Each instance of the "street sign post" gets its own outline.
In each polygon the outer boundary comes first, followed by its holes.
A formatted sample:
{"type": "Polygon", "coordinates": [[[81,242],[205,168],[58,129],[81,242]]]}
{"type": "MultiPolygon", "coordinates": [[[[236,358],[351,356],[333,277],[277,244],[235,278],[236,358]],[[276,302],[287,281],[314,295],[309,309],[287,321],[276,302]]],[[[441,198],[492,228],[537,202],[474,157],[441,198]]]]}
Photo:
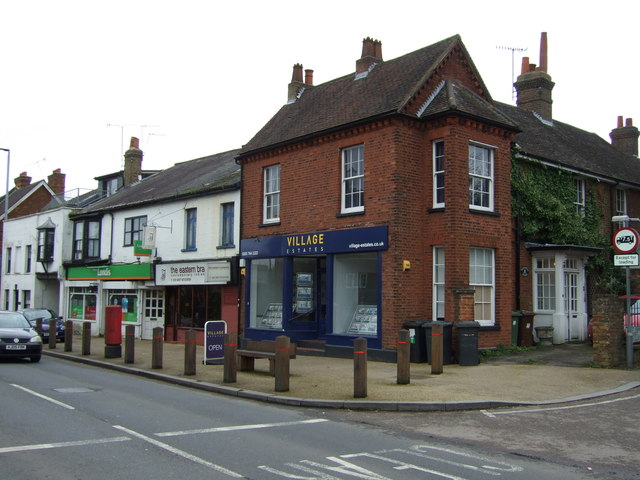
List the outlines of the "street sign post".
{"type": "Polygon", "coordinates": [[[617,230],[614,234],[613,238],[612,243],[614,247],[619,253],[626,254],[633,253],[638,247],[638,232],[634,229],[628,227],[624,227],[617,230]]]}

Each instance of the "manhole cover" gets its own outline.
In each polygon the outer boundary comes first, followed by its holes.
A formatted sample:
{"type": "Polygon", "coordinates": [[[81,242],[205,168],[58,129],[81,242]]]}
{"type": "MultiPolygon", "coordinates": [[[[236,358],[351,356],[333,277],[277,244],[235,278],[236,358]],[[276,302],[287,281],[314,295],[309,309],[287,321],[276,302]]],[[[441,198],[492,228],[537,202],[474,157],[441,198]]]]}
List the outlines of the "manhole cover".
{"type": "Polygon", "coordinates": [[[69,387],[67,388],[59,388],[53,389],[57,392],[62,393],[89,393],[95,391],[91,389],[84,387],[69,387]]]}

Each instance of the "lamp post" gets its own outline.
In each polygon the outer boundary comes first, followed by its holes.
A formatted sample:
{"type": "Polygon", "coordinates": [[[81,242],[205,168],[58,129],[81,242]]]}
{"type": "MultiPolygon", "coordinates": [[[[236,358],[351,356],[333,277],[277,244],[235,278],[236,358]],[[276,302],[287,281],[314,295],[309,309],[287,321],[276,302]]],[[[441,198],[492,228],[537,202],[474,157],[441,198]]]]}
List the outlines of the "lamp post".
{"type": "Polygon", "coordinates": [[[2,148],[0,148],[0,150],[7,152],[7,165],[6,182],[5,205],[5,219],[6,221],[8,217],[9,203],[9,186],[10,164],[10,149],[2,148]]]}
{"type": "MultiPolygon", "coordinates": [[[[633,337],[632,328],[631,305],[631,291],[630,266],[625,266],[626,274],[626,310],[627,314],[626,321],[626,352],[627,368],[632,369],[633,367],[633,337]]],[[[627,215],[621,215],[617,216],[613,216],[611,220],[614,223],[622,223],[626,229],[630,226],[630,221],[640,222],[640,218],[631,218],[627,215]]]]}

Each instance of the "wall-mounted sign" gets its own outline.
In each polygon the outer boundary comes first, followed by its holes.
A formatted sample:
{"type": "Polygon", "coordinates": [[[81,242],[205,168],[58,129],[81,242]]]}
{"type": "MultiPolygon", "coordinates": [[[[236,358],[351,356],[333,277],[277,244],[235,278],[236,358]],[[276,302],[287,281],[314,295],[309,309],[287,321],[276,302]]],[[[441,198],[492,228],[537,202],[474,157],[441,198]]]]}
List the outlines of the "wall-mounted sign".
{"type": "Polygon", "coordinates": [[[150,248],[144,248],[143,245],[143,241],[141,240],[135,240],[134,243],[134,256],[144,256],[148,257],[152,255],[154,249],[150,248]]]}
{"type": "Polygon", "coordinates": [[[90,267],[69,267],[67,270],[67,280],[149,280],[153,278],[152,273],[151,264],[146,263],[136,264],[114,265],[109,265],[90,267]]]}
{"type": "Polygon", "coordinates": [[[193,285],[216,284],[228,284],[231,280],[231,263],[228,259],[221,261],[210,261],[178,263],[165,263],[156,265],[156,285],[182,285],[189,284],[193,285]]]}
{"type": "Polygon", "coordinates": [[[241,258],[247,258],[311,255],[338,253],[384,250],[388,249],[388,226],[383,226],[371,227],[287,235],[283,236],[265,237],[241,240],[241,258]]]}

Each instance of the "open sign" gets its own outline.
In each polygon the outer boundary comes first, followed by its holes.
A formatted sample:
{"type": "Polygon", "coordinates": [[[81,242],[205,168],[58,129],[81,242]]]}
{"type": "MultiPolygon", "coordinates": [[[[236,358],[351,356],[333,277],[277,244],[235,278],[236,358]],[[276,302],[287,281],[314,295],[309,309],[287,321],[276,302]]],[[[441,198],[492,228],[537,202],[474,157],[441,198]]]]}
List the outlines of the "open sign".
{"type": "Polygon", "coordinates": [[[635,252],[638,246],[638,233],[632,228],[625,227],[617,230],[614,234],[613,238],[612,243],[615,249],[619,252],[625,254],[635,252]]]}

